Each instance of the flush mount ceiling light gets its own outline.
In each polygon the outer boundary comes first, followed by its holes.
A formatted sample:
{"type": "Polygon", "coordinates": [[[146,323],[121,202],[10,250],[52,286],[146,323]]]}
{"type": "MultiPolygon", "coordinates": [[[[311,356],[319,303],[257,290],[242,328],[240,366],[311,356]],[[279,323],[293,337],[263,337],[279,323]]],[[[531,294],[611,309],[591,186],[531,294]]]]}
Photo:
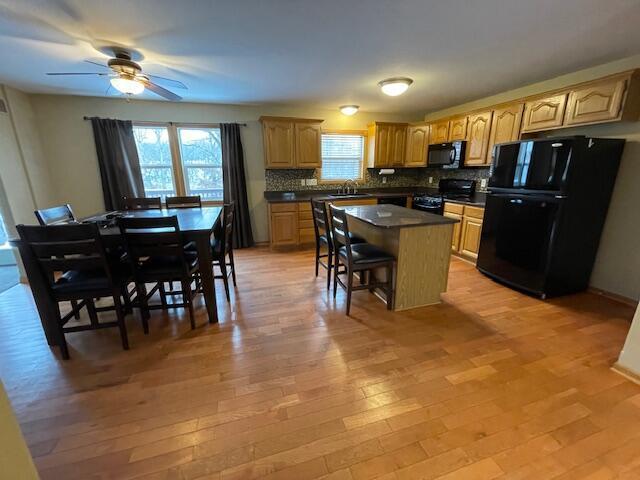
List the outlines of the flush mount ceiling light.
{"type": "Polygon", "coordinates": [[[378,85],[381,89],[384,94],[391,96],[396,96],[400,95],[406,91],[413,82],[413,80],[409,78],[405,77],[397,77],[393,78],[386,79],[378,83],[378,85]]]}
{"type": "Polygon", "coordinates": [[[360,106],[356,105],[344,105],[339,107],[340,110],[342,114],[349,116],[351,116],[358,112],[360,106]]]}
{"type": "Polygon", "coordinates": [[[139,94],[143,92],[145,88],[144,84],[139,80],[134,77],[124,76],[113,78],[110,81],[111,85],[117,90],[124,94],[135,95],[139,94]]]}

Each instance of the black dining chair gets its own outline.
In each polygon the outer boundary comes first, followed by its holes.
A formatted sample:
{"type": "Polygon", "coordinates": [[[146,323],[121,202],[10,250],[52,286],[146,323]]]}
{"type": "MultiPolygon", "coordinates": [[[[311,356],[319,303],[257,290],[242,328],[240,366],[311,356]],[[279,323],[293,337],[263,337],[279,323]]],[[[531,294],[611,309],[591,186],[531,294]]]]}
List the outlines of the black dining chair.
{"type": "Polygon", "coordinates": [[[201,195],[195,195],[193,196],[167,196],[165,202],[167,208],[201,208],[202,204],[201,195]]]}
{"type": "Polygon", "coordinates": [[[334,284],[333,294],[335,299],[338,284],[347,291],[346,314],[349,315],[350,310],[352,291],[357,290],[381,288],[386,294],[387,309],[392,309],[393,303],[393,275],[395,263],[395,257],[376,246],[368,243],[353,244],[350,237],[346,211],[330,204],[332,229],[335,251],[334,284]],[[384,282],[377,282],[371,272],[380,268],[384,268],[386,273],[384,282]],[[355,272],[359,273],[360,285],[354,285],[353,281],[355,272]],[[346,274],[346,283],[338,277],[346,274]],[[341,264],[344,268],[340,269],[341,264]]]}
{"type": "Polygon", "coordinates": [[[161,197],[123,197],[122,202],[124,210],[151,210],[162,209],[162,202],[161,197]]]}
{"type": "Polygon", "coordinates": [[[33,211],[38,221],[39,225],[44,225],[63,224],[76,222],[76,219],[72,210],[69,204],[65,204],[59,206],[33,211]]]}
{"type": "Polygon", "coordinates": [[[193,305],[193,291],[191,286],[197,272],[197,254],[185,250],[176,215],[169,217],[141,218],[118,217],[118,225],[124,240],[127,258],[132,270],[137,292],[136,304],[141,311],[144,334],[149,332],[148,318],[150,318],[149,309],[187,308],[189,313],[191,328],[195,330],[195,319],[193,305]],[[181,291],[174,291],[173,295],[182,295],[182,303],[168,303],[164,282],[180,281],[182,287],[181,291]],[[150,305],[149,300],[157,291],[160,295],[161,305],[150,305]],[[155,284],[148,292],[146,284],[155,284]]]}
{"type": "Polygon", "coordinates": [[[213,265],[219,267],[221,274],[213,278],[223,280],[227,301],[230,302],[229,281],[229,276],[231,275],[234,287],[236,287],[236,275],[234,258],[233,253],[233,226],[235,211],[235,206],[234,201],[223,205],[223,217],[222,228],[218,235],[214,235],[212,242],[212,251],[213,265]]]}
{"type": "MultiPolygon", "coordinates": [[[[326,207],[326,201],[315,199],[311,199],[311,205],[315,238],[315,276],[317,277],[319,273],[319,267],[321,266],[327,270],[327,290],[330,290],[331,280],[331,274],[334,264],[334,249],[331,229],[326,207]],[[323,248],[327,253],[322,253],[323,248]],[[322,261],[326,258],[326,262],[322,261]]],[[[354,235],[350,235],[351,243],[362,243],[366,240],[354,235]]]]}
{"type": "Polygon", "coordinates": [[[129,349],[125,320],[125,314],[120,296],[125,295],[125,302],[129,300],[126,294],[127,274],[125,270],[114,269],[109,262],[96,223],[68,225],[32,226],[19,225],[16,227],[22,241],[27,245],[38,264],[52,301],[56,304],[57,317],[56,322],[58,341],[63,359],[70,359],[65,333],[113,327],[119,327],[123,349],[129,349]],[[91,324],[85,325],[65,326],[76,311],[86,306],[89,314],[91,324]],[[115,309],[117,321],[100,322],[96,312],[115,309]],[[77,307],[63,317],[60,312],[59,302],[75,300],[77,307]],[[94,302],[95,298],[112,297],[114,306],[96,308],[94,302]]]}

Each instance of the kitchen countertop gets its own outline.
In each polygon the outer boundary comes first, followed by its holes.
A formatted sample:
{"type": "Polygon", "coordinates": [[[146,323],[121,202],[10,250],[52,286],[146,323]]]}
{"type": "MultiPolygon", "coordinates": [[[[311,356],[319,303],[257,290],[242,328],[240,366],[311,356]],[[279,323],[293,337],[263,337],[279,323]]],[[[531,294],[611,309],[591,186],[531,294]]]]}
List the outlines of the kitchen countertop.
{"type": "Polygon", "coordinates": [[[378,205],[365,205],[361,206],[345,207],[345,212],[349,215],[376,227],[383,228],[399,228],[423,226],[428,226],[459,223],[459,221],[451,218],[398,206],[391,204],[382,204],[378,205]]]}
{"type": "MultiPolygon", "coordinates": [[[[398,187],[376,188],[361,188],[357,191],[368,195],[346,196],[337,197],[330,195],[336,192],[329,190],[280,191],[265,191],[264,196],[268,203],[301,202],[310,201],[311,197],[324,200],[345,200],[371,197],[378,198],[405,196],[412,196],[417,193],[420,194],[437,194],[439,189],[428,187],[417,186],[413,187],[398,187]]],[[[485,200],[486,194],[483,192],[476,192],[470,201],[455,199],[445,199],[446,202],[457,203],[482,207],[485,205],[485,200]]]]}

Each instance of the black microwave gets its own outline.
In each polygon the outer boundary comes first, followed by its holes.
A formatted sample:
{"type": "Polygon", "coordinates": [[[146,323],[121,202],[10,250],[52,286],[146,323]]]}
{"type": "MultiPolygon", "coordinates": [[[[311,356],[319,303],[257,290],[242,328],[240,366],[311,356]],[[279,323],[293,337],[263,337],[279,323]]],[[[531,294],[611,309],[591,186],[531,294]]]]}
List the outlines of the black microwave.
{"type": "Polygon", "coordinates": [[[463,166],[466,147],[466,141],[455,141],[455,142],[432,144],[428,146],[427,167],[433,167],[449,169],[459,168],[463,166]]]}

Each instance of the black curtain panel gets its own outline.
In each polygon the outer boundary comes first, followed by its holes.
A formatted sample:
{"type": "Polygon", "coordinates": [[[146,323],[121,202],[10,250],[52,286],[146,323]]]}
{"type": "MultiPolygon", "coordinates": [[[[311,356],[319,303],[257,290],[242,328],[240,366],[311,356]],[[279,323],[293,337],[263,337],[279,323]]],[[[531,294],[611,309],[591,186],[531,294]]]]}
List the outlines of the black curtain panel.
{"type": "Polygon", "coordinates": [[[254,245],[247,198],[247,190],[244,166],[244,157],[239,124],[220,124],[221,136],[223,179],[224,191],[223,196],[225,204],[234,201],[235,207],[233,239],[233,248],[246,248],[254,245]]]}
{"type": "Polygon", "coordinates": [[[91,121],[93,129],[101,177],[105,207],[108,210],[119,210],[123,208],[122,197],[144,197],[144,189],[136,144],[134,139],[132,122],[112,119],[105,119],[94,117],[91,121]]]}

